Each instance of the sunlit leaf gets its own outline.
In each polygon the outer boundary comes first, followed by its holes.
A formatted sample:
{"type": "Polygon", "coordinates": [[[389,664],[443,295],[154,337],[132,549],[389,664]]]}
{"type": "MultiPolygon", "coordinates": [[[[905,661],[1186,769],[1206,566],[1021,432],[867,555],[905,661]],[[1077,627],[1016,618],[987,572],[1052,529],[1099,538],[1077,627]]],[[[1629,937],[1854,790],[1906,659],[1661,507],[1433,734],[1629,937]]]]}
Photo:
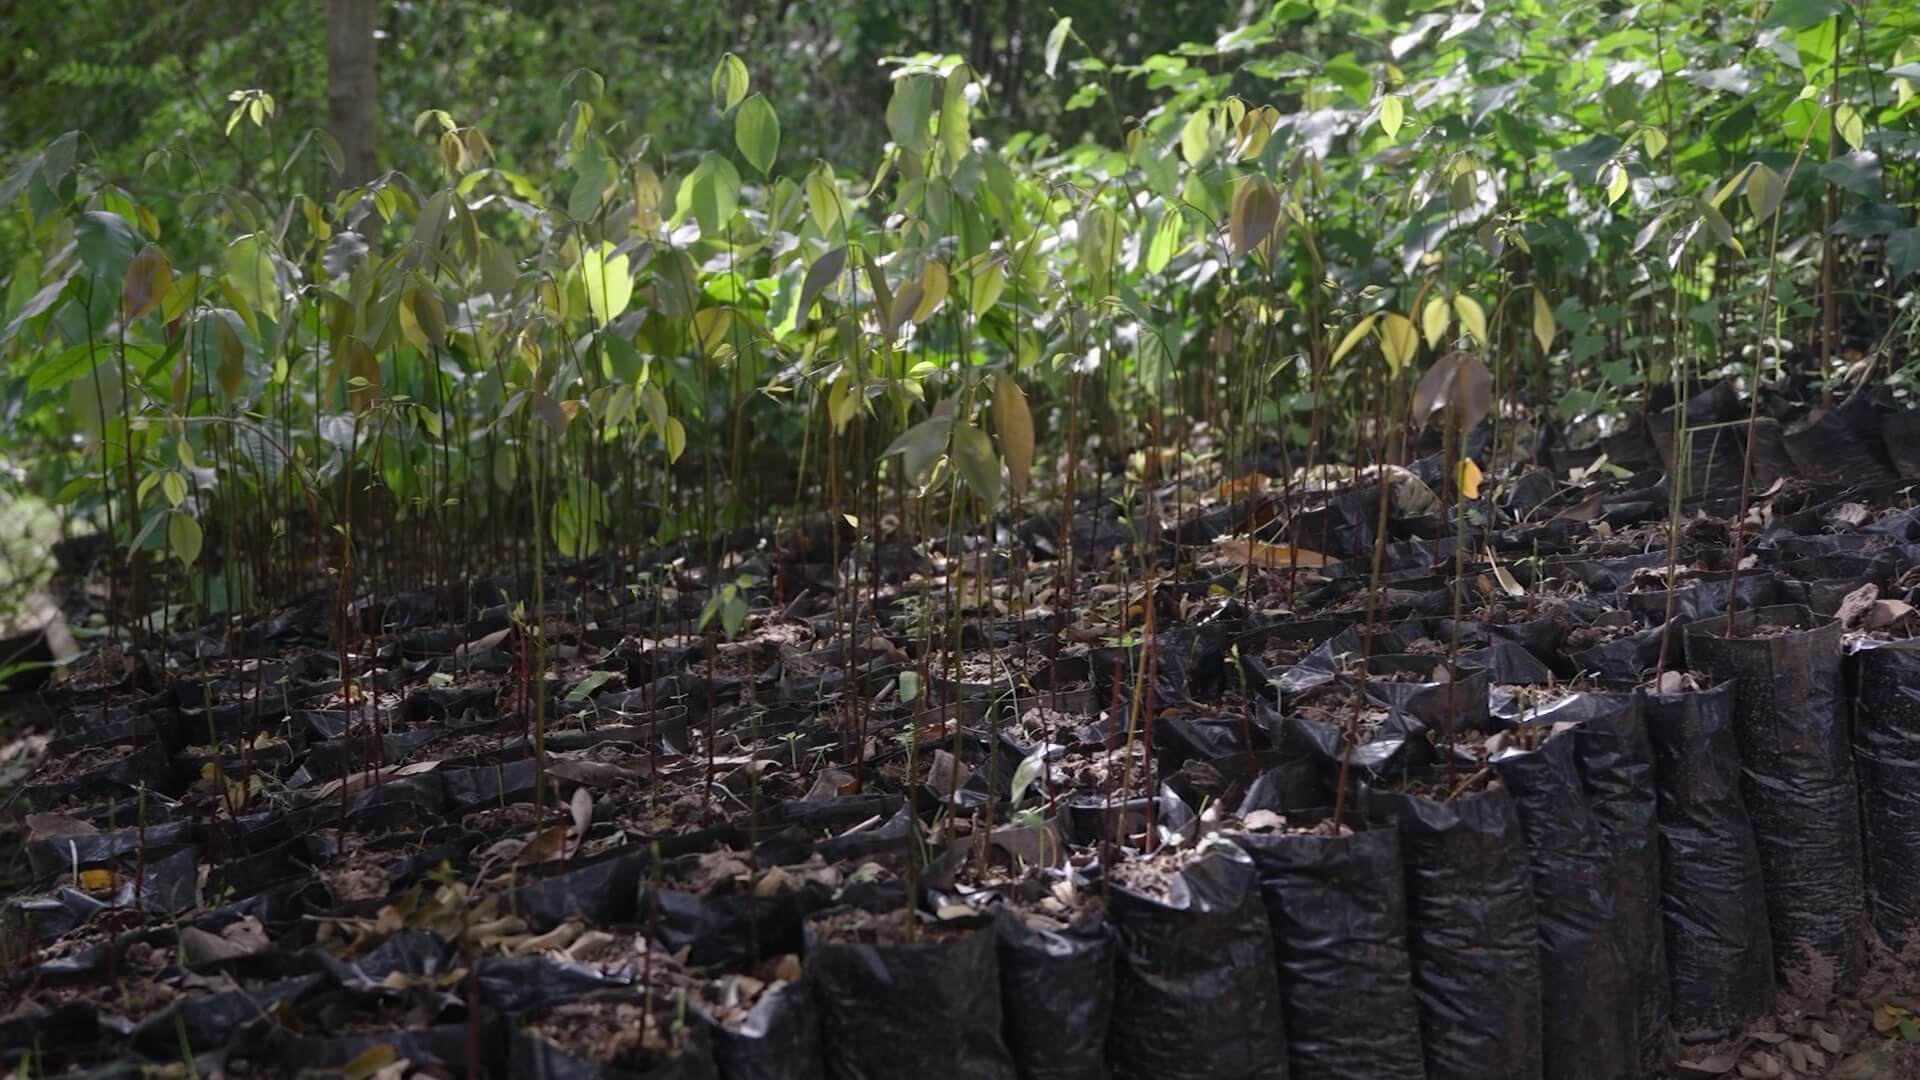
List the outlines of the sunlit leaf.
{"type": "Polygon", "coordinates": [[[749,89],[750,77],[744,61],[729,51],[717,62],[710,77],[710,90],[715,106],[723,113],[731,110],[745,98],[749,89]]]}
{"type": "Polygon", "coordinates": [[[582,256],[579,267],[582,284],[586,293],[589,310],[596,325],[605,326],[624,312],[628,306],[633,292],[633,284],[628,255],[616,253],[612,245],[603,242],[590,249],[582,256]]]}
{"type": "Polygon", "coordinates": [[[1264,243],[1273,232],[1278,222],[1280,207],[1278,192],[1264,177],[1250,176],[1243,179],[1236,194],[1229,223],[1229,239],[1236,257],[1243,257],[1264,243]]]}
{"type": "Polygon", "coordinates": [[[1382,129],[1390,140],[1396,136],[1402,125],[1404,117],[1404,101],[1399,95],[1387,95],[1381,101],[1379,111],[1379,121],[1382,129]]]}
{"type": "Polygon", "coordinates": [[[762,94],[756,93],[744,101],[735,117],[735,138],[737,146],[746,160],[764,176],[769,175],[778,152],[781,134],[780,125],[774,108],[762,94]]]}
{"type": "Polygon", "coordinates": [[[1050,79],[1054,77],[1061,53],[1071,31],[1073,19],[1069,16],[1058,19],[1045,40],[1043,54],[1045,75],[1050,79]]]}

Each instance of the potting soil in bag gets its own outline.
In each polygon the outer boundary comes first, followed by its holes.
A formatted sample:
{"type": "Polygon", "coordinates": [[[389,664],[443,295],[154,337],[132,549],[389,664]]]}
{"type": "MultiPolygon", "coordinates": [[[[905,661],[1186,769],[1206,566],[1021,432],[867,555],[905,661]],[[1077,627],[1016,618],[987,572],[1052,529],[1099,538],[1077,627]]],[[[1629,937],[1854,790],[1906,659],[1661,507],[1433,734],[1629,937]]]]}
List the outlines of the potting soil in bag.
{"type": "Polygon", "coordinates": [[[1756,834],[1777,971],[1798,994],[1822,1000],[1835,988],[1851,985],[1858,971],[1864,926],[1863,864],[1858,796],[1841,681],[1840,627],[1830,619],[1819,624],[1805,607],[1781,606],[1739,615],[1740,637],[1728,637],[1725,617],[1692,624],[1687,635],[1688,658],[1694,670],[1735,682],[1734,724],[1743,772],[1742,794],[1756,834]]]}
{"type": "Polygon", "coordinates": [[[1897,957],[1920,948],[1920,648],[1911,643],[1862,642],[1853,655],[1853,746],[1858,775],[1864,833],[1866,918],[1879,944],[1897,957]]]}
{"type": "Polygon", "coordinates": [[[1714,1043],[1734,1037],[1771,1009],[1773,997],[1773,961],[1758,850],[1742,794],[1738,744],[1733,730],[1734,684],[1730,681],[1709,689],[1643,694],[1643,711],[1655,758],[1662,911],[1670,985],[1672,1030],[1682,1044],[1714,1043]]]}
{"type": "Polygon", "coordinates": [[[1595,820],[1613,858],[1616,904],[1627,983],[1635,1004],[1635,1028],[1642,1064],[1659,1069],[1666,1059],[1670,991],[1660,907],[1660,869],[1654,760],[1638,695],[1588,693],[1575,696],[1567,710],[1554,714],[1556,719],[1580,718],[1573,734],[1580,775],[1595,820]]]}
{"type": "Polygon", "coordinates": [[[1114,1004],[1108,1038],[1108,1057],[1114,1076],[1128,1080],[1286,1080],[1288,1059],[1270,929],[1251,857],[1231,844],[1213,841],[1201,847],[1192,862],[1180,863],[1195,853],[1167,852],[1139,863],[1112,868],[1106,892],[1117,938],[1114,1004]]]}
{"type": "Polygon", "coordinates": [[[949,1076],[958,1080],[1013,1080],[1015,1073],[1004,1038],[995,934],[990,927],[958,929],[923,916],[910,932],[901,911],[877,917],[845,907],[814,914],[807,922],[807,969],[822,1016],[828,1074],[847,1080],[895,1080],[949,1076]]]}
{"type": "Polygon", "coordinates": [[[1336,834],[1325,821],[1315,831],[1235,833],[1232,839],[1253,857],[1274,939],[1292,1080],[1425,1080],[1406,938],[1406,902],[1398,831],[1390,826],[1370,827],[1356,820],[1336,834]]]}
{"type": "MultiPolygon", "coordinates": [[[[1400,792],[1368,791],[1364,798],[1369,813],[1389,817],[1398,827],[1406,888],[1408,946],[1427,1080],[1542,1080],[1541,1015],[1538,937],[1525,843],[1514,802],[1505,788],[1497,785],[1449,799],[1400,792]]],[[[1445,788],[1445,773],[1435,773],[1433,779],[1445,788]]]]}
{"type": "Polygon", "coordinates": [[[1512,792],[1524,832],[1531,871],[1537,920],[1542,1000],[1545,1075],[1553,1080],[1629,1080],[1640,1075],[1634,1023],[1635,1004],[1629,993],[1615,893],[1614,863],[1581,785],[1571,730],[1548,736],[1536,749],[1504,749],[1493,756],[1492,767],[1512,792]]]}
{"type": "Polygon", "coordinates": [[[1105,1048],[1113,1000],[1114,948],[1110,930],[1103,924],[1049,926],[1022,912],[1002,907],[996,923],[1006,1036],[1021,1080],[1103,1080],[1107,1075],[1105,1048]]]}

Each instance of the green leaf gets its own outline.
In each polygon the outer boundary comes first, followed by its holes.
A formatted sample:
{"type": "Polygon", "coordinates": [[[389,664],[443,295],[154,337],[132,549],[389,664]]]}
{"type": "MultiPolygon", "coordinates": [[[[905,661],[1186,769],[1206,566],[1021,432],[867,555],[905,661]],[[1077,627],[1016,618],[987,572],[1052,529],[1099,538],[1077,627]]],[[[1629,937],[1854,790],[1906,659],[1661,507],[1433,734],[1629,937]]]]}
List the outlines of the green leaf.
{"type": "Polygon", "coordinates": [[[42,354],[33,362],[28,379],[27,392],[31,394],[57,389],[92,372],[95,366],[110,355],[110,349],[102,344],[83,342],[54,354],[42,354]]]}
{"type": "Polygon", "coordinates": [[[917,671],[908,670],[901,673],[898,679],[898,698],[903,703],[911,703],[919,698],[921,690],[921,682],[917,671]]]}
{"type": "Polygon", "coordinates": [[[915,74],[896,79],[885,117],[888,130],[893,139],[903,150],[916,155],[925,154],[931,147],[929,124],[932,114],[932,97],[935,79],[928,75],[915,74]]]}
{"type": "Polygon", "coordinates": [[[1606,191],[1606,198],[1608,205],[1614,204],[1628,192],[1630,182],[1625,168],[1616,162],[1609,169],[1609,178],[1606,191]]]}
{"type": "Polygon", "coordinates": [[[1181,154],[1189,166],[1198,167],[1212,150],[1212,126],[1210,110],[1203,108],[1190,114],[1183,125],[1180,138],[1181,154]]]}
{"type": "Polygon", "coordinates": [[[735,141],[744,158],[764,176],[768,176],[776,158],[780,141],[781,129],[775,110],[762,94],[756,93],[746,100],[735,117],[735,141]]]}
{"type": "Polygon", "coordinates": [[[1920,269],[1920,228],[1908,228],[1888,234],[1886,242],[1886,254],[1891,284],[1898,284],[1910,274],[1920,269]]]}
{"type": "Polygon", "coordinates": [[[1046,76],[1050,79],[1054,77],[1063,48],[1070,34],[1073,19],[1069,16],[1060,18],[1055,24],[1047,36],[1044,47],[1044,69],[1046,76]]]}
{"type": "Polygon", "coordinates": [[[805,183],[805,195],[810,217],[823,236],[829,236],[840,219],[840,205],[836,185],[831,171],[822,163],[809,173],[805,183]]]}
{"type": "Polygon", "coordinates": [[[82,266],[96,277],[116,282],[123,281],[138,244],[134,231],[125,218],[118,214],[102,211],[87,211],[74,224],[74,243],[82,266]]]}
{"type": "Polygon", "coordinates": [[[188,513],[177,511],[171,513],[168,525],[168,540],[170,547],[183,566],[190,567],[196,562],[201,552],[203,543],[203,532],[199,523],[188,513]]]}
{"type": "Polygon", "coordinates": [[[723,113],[732,110],[747,95],[750,79],[747,67],[739,57],[728,51],[717,63],[710,78],[710,87],[715,106],[723,113]]]}
{"type": "Polygon", "coordinates": [[[980,267],[971,277],[969,297],[970,310],[977,318],[986,314],[998,301],[1004,292],[1007,281],[1005,270],[998,262],[990,261],[980,267]]]}
{"type": "Polygon", "coordinates": [[[806,320],[820,294],[836,280],[845,271],[847,252],[843,246],[831,250],[816,259],[808,271],[801,290],[796,317],[796,324],[806,320]]]}
{"type": "Polygon", "coordinates": [[[580,702],[589,698],[612,678],[613,672],[602,670],[597,670],[591,672],[586,676],[567,693],[565,700],[571,702],[580,702]]]}
{"type": "Polygon", "coordinates": [[[172,508],[178,509],[185,503],[188,493],[186,477],[179,471],[170,469],[159,475],[162,490],[172,508]]]}
{"type": "Polygon", "coordinates": [[[1146,251],[1145,267],[1149,273],[1158,274],[1162,272],[1180,248],[1184,230],[1184,216],[1170,204],[1156,223],[1146,251]]]}
{"type": "Polygon", "coordinates": [[[1803,30],[1841,14],[1846,10],[1843,0],[1777,0],[1768,10],[1763,26],[1770,27],[1783,26],[1796,31],[1803,30]]]}
{"type": "Polygon", "coordinates": [[[1016,498],[1025,494],[1035,451],[1035,434],[1032,416],[1024,393],[1011,375],[1001,372],[996,375],[991,412],[995,429],[1008,467],[1009,483],[1016,498]]]}
{"type": "Polygon", "coordinates": [[[724,237],[724,230],[737,209],[741,183],[737,170],[725,156],[709,153],[682,183],[677,194],[677,215],[691,212],[700,226],[703,236],[718,239],[724,237]]]}
{"type": "Polygon", "coordinates": [[[1402,126],[1404,118],[1404,101],[1399,95],[1388,95],[1380,102],[1379,121],[1382,129],[1389,139],[1393,139],[1402,126]]]}
{"type": "Polygon", "coordinates": [[[226,280],[253,310],[275,315],[279,311],[280,292],[271,255],[259,234],[249,234],[233,242],[226,250],[226,280]]]}
{"type": "Polygon", "coordinates": [[[896,438],[883,455],[903,454],[903,469],[907,478],[916,484],[923,482],[928,470],[945,452],[953,424],[951,416],[936,415],[913,426],[896,438]]]}
{"type": "Polygon", "coordinates": [[[974,74],[969,66],[963,63],[956,66],[946,77],[939,121],[939,132],[949,176],[955,170],[971,149],[970,109],[966,94],[967,87],[972,83],[974,74]]]}
{"type": "Polygon", "coordinates": [[[613,245],[604,242],[584,253],[580,263],[580,272],[590,311],[597,326],[605,327],[627,309],[633,292],[633,284],[628,255],[615,252],[613,245]]]}
{"type": "Polygon", "coordinates": [[[991,441],[985,433],[970,424],[958,423],[952,429],[954,466],[961,478],[990,506],[997,502],[1001,486],[1000,461],[994,454],[991,441]]]}

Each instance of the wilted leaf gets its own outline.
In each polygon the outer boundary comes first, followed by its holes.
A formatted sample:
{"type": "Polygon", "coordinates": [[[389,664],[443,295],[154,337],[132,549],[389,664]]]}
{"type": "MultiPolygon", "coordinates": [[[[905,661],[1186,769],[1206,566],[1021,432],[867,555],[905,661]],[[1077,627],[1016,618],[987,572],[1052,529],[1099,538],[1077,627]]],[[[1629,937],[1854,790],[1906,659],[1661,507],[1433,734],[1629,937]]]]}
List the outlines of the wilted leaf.
{"type": "Polygon", "coordinates": [[[1474,355],[1455,351],[1447,354],[1434,363],[1422,377],[1414,392],[1411,408],[1415,423],[1424,426],[1434,413],[1450,408],[1456,410],[1455,421],[1462,432],[1471,431],[1486,416],[1491,406],[1491,377],[1483,362],[1474,355]]]}

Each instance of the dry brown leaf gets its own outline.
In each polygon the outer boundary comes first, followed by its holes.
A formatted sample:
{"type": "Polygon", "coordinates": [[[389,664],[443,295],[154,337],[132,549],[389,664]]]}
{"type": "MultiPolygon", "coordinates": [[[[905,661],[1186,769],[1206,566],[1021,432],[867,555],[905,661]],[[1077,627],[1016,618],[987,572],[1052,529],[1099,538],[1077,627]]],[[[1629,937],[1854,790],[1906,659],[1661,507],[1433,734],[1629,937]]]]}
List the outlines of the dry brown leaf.
{"type": "Polygon", "coordinates": [[[567,825],[554,825],[543,829],[523,847],[515,860],[516,865],[526,866],[563,859],[568,853],[571,827],[567,825]]]}
{"type": "Polygon", "coordinates": [[[28,830],[28,840],[34,841],[65,837],[90,836],[99,834],[97,827],[83,820],[59,813],[35,813],[26,815],[25,820],[28,830]]]}
{"type": "Polygon", "coordinates": [[[1878,600],[1878,588],[1876,584],[1869,582],[1849,593],[1842,599],[1836,611],[1836,617],[1843,628],[1852,629],[1862,625],[1878,600]]]}

